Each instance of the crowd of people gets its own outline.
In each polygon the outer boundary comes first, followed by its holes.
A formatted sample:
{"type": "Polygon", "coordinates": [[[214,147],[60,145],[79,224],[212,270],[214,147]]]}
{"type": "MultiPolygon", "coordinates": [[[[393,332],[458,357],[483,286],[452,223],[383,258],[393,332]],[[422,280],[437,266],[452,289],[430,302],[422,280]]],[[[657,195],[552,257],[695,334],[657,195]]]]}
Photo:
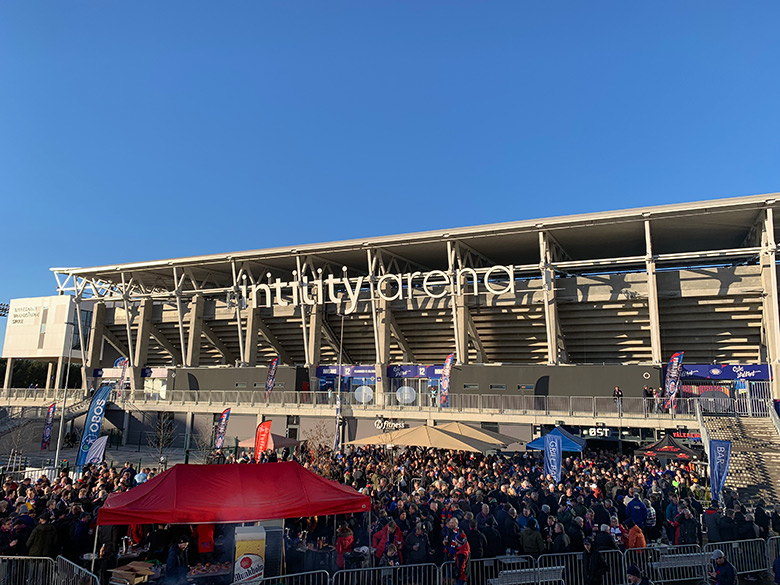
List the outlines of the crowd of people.
{"type": "MultiPolygon", "coordinates": [[[[515,554],[537,557],[547,553],[581,552],[584,556],[588,585],[600,585],[607,570],[605,552],[644,548],[652,543],[702,544],[703,533],[699,518],[703,518],[708,542],[769,537],[771,531],[780,534],[780,506],[769,511],[762,501],[748,514],[733,492],[725,491],[725,508],[715,501],[702,505],[707,493],[692,463],[666,463],[598,449],[563,458],[560,482],[545,474],[543,456],[529,452],[483,454],[412,448],[396,452],[376,447],[352,447],[336,452],[324,446],[310,447],[304,443],[296,449],[262,454],[260,463],[291,459],[324,476],[344,483],[371,497],[371,513],[338,517],[336,526],[323,519],[287,519],[286,544],[290,552],[328,541],[335,547],[336,567],[411,565],[452,561],[454,581],[466,583],[469,560],[515,554]]],[[[74,480],[65,470],[56,477],[5,481],[0,506],[0,555],[63,556],[76,562],[93,547],[96,514],[110,493],[127,490],[154,477],[156,469],[135,470],[129,462],[119,470],[104,464],[90,467],[74,480]]],[[[148,544],[159,561],[181,567],[188,553],[186,543],[200,540],[194,528],[150,527],[102,527],[97,540],[113,554],[121,537],[128,536],[137,544],[148,544]]],[[[243,453],[230,459],[239,464],[255,459],[243,453]]]]}

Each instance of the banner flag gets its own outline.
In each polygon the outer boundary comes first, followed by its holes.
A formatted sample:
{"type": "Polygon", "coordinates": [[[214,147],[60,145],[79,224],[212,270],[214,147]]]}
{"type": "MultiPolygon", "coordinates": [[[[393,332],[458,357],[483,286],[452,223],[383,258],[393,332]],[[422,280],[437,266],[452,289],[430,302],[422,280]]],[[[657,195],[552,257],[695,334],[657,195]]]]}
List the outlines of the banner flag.
{"type": "Polygon", "coordinates": [[[278,356],[273,359],[269,368],[265,385],[265,392],[264,399],[267,400],[273,390],[279,358],[278,356]]]}
{"type": "Polygon", "coordinates": [[[684,352],[676,352],[670,358],[666,373],[665,386],[666,399],[665,404],[665,408],[675,408],[679,384],[682,372],[682,364],[684,352]]]}
{"type": "Polygon", "coordinates": [[[271,427],[272,421],[267,421],[258,425],[256,431],[254,454],[255,458],[255,462],[259,462],[260,457],[262,453],[269,449],[269,442],[271,431],[271,427]]]}
{"type": "Polygon", "coordinates": [[[454,354],[449,354],[445,361],[440,382],[440,391],[439,395],[441,407],[450,407],[449,398],[450,379],[452,366],[454,358],[454,354]]]}
{"type": "Polygon", "coordinates": [[[731,441],[721,440],[710,440],[709,459],[710,457],[710,471],[711,491],[712,499],[717,500],[724,485],[727,474],[730,461],[731,445],[731,441]]]}
{"type": "Polygon", "coordinates": [[[86,464],[100,464],[103,460],[108,438],[109,436],[105,435],[98,438],[91,446],[86,456],[86,464]]]}
{"type": "Polygon", "coordinates": [[[49,406],[45,420],[42,437],[41,450],[45,450],[49,448],[52,432],[54,419],[56,407],[56,403],[53,403],[49,406]]]}
{"type": "Polygon", "coordinates": [[[562,436],[549,433],[545,437],[545,475],[551,476],[557,484],[560,482],[562,461],[562,436]]]}
{"type": "Polygon", "coordinates": [[[215,446],[214,448],[218,450],[223,448],[225,435],[227,428],[228,421],[231,409],[227,407],[223,412],[220,417],[220,419],[217,428],[215,440],[215,446]]]}
{"type": "Polygon", "coordinates": [[[85,464],[88,452],[92,446],[99,438],[108,399],[112,388],[111,384],[103,384],[95,392],[87,414],[84,430],[77,457],[76,466],[82,466],[85,464]]]}

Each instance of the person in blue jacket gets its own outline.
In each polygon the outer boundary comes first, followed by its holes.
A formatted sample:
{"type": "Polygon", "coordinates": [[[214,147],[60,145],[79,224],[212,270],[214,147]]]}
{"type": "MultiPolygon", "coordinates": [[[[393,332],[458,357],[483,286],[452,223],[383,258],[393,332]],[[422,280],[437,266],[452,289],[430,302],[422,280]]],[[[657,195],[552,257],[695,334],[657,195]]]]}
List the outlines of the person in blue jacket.
{"type": "Polygon", "coordinates": [[[643,529],[646,521],[648,512],[646,506],[636,494],[635,496],[630,499],[625,500],[624,502],[626,509],[626,517],[631,519],[640,529],[643,529]]]}

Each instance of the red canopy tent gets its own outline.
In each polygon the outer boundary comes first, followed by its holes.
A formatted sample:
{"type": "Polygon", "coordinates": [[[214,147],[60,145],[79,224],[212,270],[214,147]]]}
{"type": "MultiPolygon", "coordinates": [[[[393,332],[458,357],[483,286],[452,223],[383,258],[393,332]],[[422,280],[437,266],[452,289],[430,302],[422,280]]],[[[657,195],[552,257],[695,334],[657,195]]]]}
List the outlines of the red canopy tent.
{"type": "Polygon", "coordinates": [[[105,525],[167,523],[180,524],[221,523],[236,523],[308,516],[319,516],[370,511],[370,498],[359,493],[352,488],[326,479],[293,462],[279,463],[206,465],[179,464],[127,492],[110,494],[98,514],[98,525],[105,525]]]}

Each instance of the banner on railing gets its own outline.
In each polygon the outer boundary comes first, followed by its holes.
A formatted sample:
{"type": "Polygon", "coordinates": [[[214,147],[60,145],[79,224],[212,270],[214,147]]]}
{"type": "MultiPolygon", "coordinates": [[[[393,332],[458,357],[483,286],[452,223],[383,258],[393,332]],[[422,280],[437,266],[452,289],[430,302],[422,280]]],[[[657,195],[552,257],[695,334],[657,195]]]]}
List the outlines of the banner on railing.
{"type": "Polygon", "coordinates": [[[84,429],[77,457],[76,465],[81,466],[85,464],[88,452],[99,437],[106,409],[107,402],[112,388],[111,384],[103,384],[95,393],[89,408],[87,415],[84,429]]]}
{"type": "Polygon", "coordinates": [[[675,408],[682,369],[682,363],[684,352],[676,352],[671,357],[668,364],[665,378],[666,408],[675,408]]]}
{"type": "Polygon", "coordinates": [[[268,399],[270,395],[273,390],[279,359],[278,355],[277,357],[273,359],[269,368],[265,385],[265,392],[264,399],[268,399]]]}
{"type": "Polygon", "coordinates": [[[440,390],[439,395],[441,407],[450,407],[449,396],[450,380],[452,365],[454,358],[454,354],[449,354],[446,358],[440,382],[440,390]]]}
{"type": "Polygon", "coordinates": [[[726,478],[730,461],[731,445],[731,441],[721,440],[710,440],[710,448],[709,452],[710,462],[711,494],[713,500],[718,500],[726,478]]]}
{"type": "Polygon", "coordinates": [[[45,450],[49,448],[53,427],[53,425],[56,407],[56,403],[53,403],[49,406],[45,420],[42,437],[41,450],[45,450]]]}
{"type": "Polygon", "coordinates": [[[549,433],[544,437],[545,475],[550,476],[554,479],[555,483],[560,483],[562,460],[562,436],[549,433]]]}
{"type": "Polygon", "coordinates": [[[269,448],[269,442],[271,431],[271,427],[272,421],[267,421],[258,425],[256,430],[255,445],[255,461],[259,462],[262,453],[269,448]]]}
{"type": "Polygon", "coordinates": [[[214,449],[223,449],[225,435],[228,423],[228,421],[231,409],[227,407],[223,412],[220,417],[216,432],[215,443],[214,449]]]}

